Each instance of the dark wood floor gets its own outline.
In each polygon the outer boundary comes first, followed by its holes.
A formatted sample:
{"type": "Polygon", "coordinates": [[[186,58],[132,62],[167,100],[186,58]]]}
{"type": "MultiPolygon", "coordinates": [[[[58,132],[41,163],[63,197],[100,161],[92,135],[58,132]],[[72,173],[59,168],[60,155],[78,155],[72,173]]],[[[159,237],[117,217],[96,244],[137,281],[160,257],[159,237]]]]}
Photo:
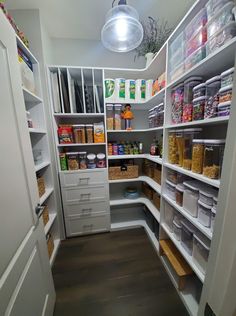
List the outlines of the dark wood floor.
{"type": "Polygon", "coordinates": [[[63,242],[55,262],[53,273],[57,296],[54,316],[183,316],[188,315],[177,293],[164,269],[147,236],[144,229],[136,229],[84,237],[71,239],[63,242]]]}

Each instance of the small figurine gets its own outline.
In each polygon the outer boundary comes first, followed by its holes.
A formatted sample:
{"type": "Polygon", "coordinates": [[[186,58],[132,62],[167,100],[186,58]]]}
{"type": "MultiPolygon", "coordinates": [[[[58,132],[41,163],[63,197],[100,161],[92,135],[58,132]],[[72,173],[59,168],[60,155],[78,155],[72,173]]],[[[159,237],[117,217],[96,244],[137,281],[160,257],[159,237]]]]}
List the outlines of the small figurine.
{"type": "Polygon", "coordinates": [[[124,118],[125,122],[125,130],[132,130],[131,124],[131,120],[134,118],[133,114],[131,110],[131,106],[130,104],[126,104],[123,111],[122,110],[121,116],[123,120],[124,118]]]}

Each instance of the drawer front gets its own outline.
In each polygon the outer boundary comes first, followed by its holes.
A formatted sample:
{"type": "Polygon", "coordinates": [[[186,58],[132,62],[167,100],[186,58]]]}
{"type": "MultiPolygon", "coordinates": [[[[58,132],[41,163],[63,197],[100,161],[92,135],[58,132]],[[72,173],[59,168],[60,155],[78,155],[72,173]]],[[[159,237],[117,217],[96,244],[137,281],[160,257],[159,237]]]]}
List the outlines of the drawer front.
{"type": "Polygon", "coordinates": [[[110,229],[110,217],[107,213],[106,215],[97,216],[84,219],[76,217],[72,218],[66,218],[65,220],[67,237],[70,237],[79,235],[97,233],[107,231],[111,230],[110,229]]]}
{"type": "Polygon", "coordinates": [[[104,201],[108,200],[108,186],[99,186],[97,187],[76,188],[72,188],[62,189],[62,191],[63,203],[67,205],[68,204],[84,203],[95,202],[104,201]]]}
{"type": "Polygon", "coordinates": [[[63,173],[61,171],[60,175],[61,187],[67,188],[72,187],[81,187],[93,185],[100,185],[108,182],[107,174],[107,170],[93,170],[92,172],[90,171],[83,171],[63,173]]]}
{"type": "Polygon", "coordinates": [[[78,216],[84,218],[96,215],[102,213],[102,214],[109,213],[110,211],[109,203],[107,202],[97,202],[93,203],[89,203],[73,204],[68,204],[64,206],[64,213],[65,217],[78,216]]]}

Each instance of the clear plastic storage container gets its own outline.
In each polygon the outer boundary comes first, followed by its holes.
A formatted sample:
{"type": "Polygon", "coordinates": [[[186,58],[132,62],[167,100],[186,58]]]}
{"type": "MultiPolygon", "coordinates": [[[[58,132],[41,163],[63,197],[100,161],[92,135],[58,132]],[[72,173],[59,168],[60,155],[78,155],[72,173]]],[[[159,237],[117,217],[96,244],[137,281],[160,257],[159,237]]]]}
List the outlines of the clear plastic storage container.
{"type": "Polygon", "coordinates": [[[187,26],[185,29],[185,36],[186,40],[189,40],[191,38],[194,33],[200,31],[201,28],[204,27],[207,22],[207,15],[206,8],[202,8],[198,13],[187,26]]]}
{"type": "Polygon", "coordinates": [[[191,55],[194,52],[205,44],[207,40],[207,31],[206,27],[203,27],[199,32],[195,32],[193,36],[186,42],[185,56],[187,57],[191,55]]]}
{"type": "Polygon", "coordinates": [[[121,113],[122,105],[118,104],[114,105],[114,129],[117,130],[121,130],[121,113]]]}
{"type": "Polygon", "coordinates": [[[73,125],[73,129],[74,139],[75,143],[86,143],[86,139],[85,126],[84,124],[80,124],[78,125],[73,125]]]}
{"type": "Polygon", "coordinates": [[[192,162],[192,142],[194,138],[197,138],[202,130],[201,128],[193,128],[189,129],[185,129],[184,132],[184,141],[183,160],[183,167],[184,169],[191,170],[192,162]]]}
{"type": "Polygon", "coordinates": [[[205,44],[196,49],[191,55],[190,55],[186,58],[185,63],[185,71],[186,71],[190,69],[197,64],[206,57],[206,51],[205,44]]]}
{"type": "Polygon", "coordinates": [[[193,139],[192,144],[192,166],[191,168],[192,172],[200,174],[202,173],[203,164],[204,150],[204,140],[200,139],[193,139]]]}
{"type": "Polygon", "coordinates": [[[202,83],[198,85],[193,88],[193,99],[196,99],[200,97],[205,96],[206,88],[206,84],[204,83],[202,83]]]}
{"type": "Polygon", "coordinates": [[[206,227],[210,227],[211,225],[211,210],[212,206],[210,206],[204,203],[199,200],[198,203],[198,220],[202,225],[206,227]]]}
{"type": "Polygon", "coordinates": [[[183,182],[186,178],[186,176],[181,173],[179,173],[173,170],[169,169],[167,169],[167,180],[168,180],[175,184],[183,183],[183,182]]]}
{"type": "Polygon", "coordinates": [[[173,200],[175,200],[175,191],[176,185],[170,181],[166,180],[166,194],[173,200]]]}
{"type": "Polygon", "coordinates": [[[214,179],[218,179],[220,178],[223,159],[225,143],[225,140],[205,140],[204,156],[203,169],[203,175],[209,178],[214,179]]]}
{"type": "Polygon", "coordinates": [[[88,143],[92,143],[94,142],[93,133],[94,135],[93,130],[93,124],[87,124],[85,125],[86,133],[86,142],[88,143]]]}
{"type": "Polygon", "coordinates": [[[177,151],[177,155],[176,164],[178,164],[181,168],[183,165],[183,161],[184,145],[184,130],[176,130],[176,137],[177,151]]]}
{"type": "Polygon", "coordinates": [[[184,96],[183,105],[182,122],[188,122],[192,121],[192,117],[193,99],[193,88],[202,82],[202,77],[197,77],[197,76],[195,77],[191,77],[187,79],[184,83],[184,96]]]}
{"type": "Polygon", "coordinates": [[[174,81],[175,80],[183,74],[185,70],[185,63],[183,62],[180,64],[179,64],[177,68],[173,69],[170,73],[170,81],[174,81]]]}
{"type": "Polygon", "coordinates": [[[171,232],[173,232],[173,221],[175,213],[175,209],[170,205],[167,203],[165,203],[164,209],[164,213],[165,221],[166,225],[167,225],[171,232]]]}
{"type": "Polygon", "coordinates": [[[181,243],[182,245],[189,255],[192,255],[193,249],[193,238],[195,231],[195,230],[194,226],[187,221],[186,220],[182,220],[184,221],[181,221],[182,226],[181,239],[181,243]]]}
{"type": "Polygon", "coordinates": [[[206,99],[206,97],[204,96],[197,98],[193,100],[193,115],[192,117],[193,121],[202,120],[204,119],[204,111],[206,99]]]}
{"type": "Polygon", "coordinates": [[[174,220],[173,223],[173,233],[175,238],[179,241],[181,240],[181,237],[182,225],[178,223],[174,220]]]}
{"type": "Polygon", "coordinates": [[[206,46],[206,55],[208,55],[212,53],[216,50],[218,49],[229,41],[236,36],[236,22],[234,21],[231,22],[226,25],[226,26],[219,31],[207,41],[206,46]]]}
{"type": "Polygon", "coordinates": [[[191,215],[194,217],[197,217],[198,213],[198,208],[199,190],[199,183],[195,181],[186,181],[182,184],[184,184],[183,206],[184,210],[185,210],[191,215]]]}
{"type": "Polygon", "coordinates": [[[219,103],[222,103],[227,102],[232,100],[232,91],[233,85],[230,85],[220,89],[219,92],[220,96],[219,97],[219,103]]]}
{"type": "Polygon", "coordinates": [[[208,20],[209,22],[218,11],[219,13],[219,11],[225,4],[229,2],[229,0],[210,0],[206,3],[206,7],[208,20]]]}
{"type": "Polygon", "coordinates": [[[182,83],[172,89],[171,93],[171,97],[172,109],[171,111],[172,123],[176,124],[182,122],[182,114],[184,95],[184,84],[182,83]]]}
{"type": "Polygon", "coordinates": [[[218,196],[219,195],[213,197],[213,205],[216,209],[218,202],[218,196]]]}
{"type": "Polygon", "coordinates": [[[200,189],[199,196],[199,201],[200,201],[205,204],[209,206],[212,206],[213,204],[214,197],[217,197],[218,193],[216,190],[215,190],[207,187],[203,187],[205,188],[200,189]]]}
{"type": "Polygon", "coordinates": [[[221,79],[220,76],[216,76],[206,81],[206,97],[207,97],[205,105],[204,116],[205,120],[207,118],[212,118],[217,116],[217,109],[219,101],[219,92],[221,83],[221,79]]]}
{"type": "Polygon", "coordinates": [[[216,212],[216,208],[214,205],[211,210],[211,232],[213,232],[214,228],[215,220],[216,212]]]}
{"type": "Polygon", "coordinates": [[[207,27],[207,33],[208,39],[221,29],[231,21],[233,20],[232,8],[234,7],[234,3],[231,1],[227,3],[212,17],[212,19],[208,22],[207,27]]]}
{"type": "Polygon", "coordinates": [[[169,131],[168,140],[168,161],[172,164],[176,164],[177,162],[177,147],[176,136],[176,132],[175,130],[171,130],[169,131]]]}
{"type": "Polygon", "coordinates": [[[220,78],[221,76],[221,88],[223,88],[227,86],[232,85],[234,80],[234,67],[231,68],[221,73],[220,78]]]}
{"type": "Polygon", "coordinates": [[[184,32],[180,33],[176,39],[170,44],[170,61],[171,59],[176,53],[177,52],[180,50],[180,51],[184,52],[185,41],[184,37],[184,33],[182,33],[184,32]]]}
{"type": "Polygon", "coordinates": [[[176,196],[176,203],[182,207],[183,205],[183,199],[184,189],[184,185],[182,184],[177,184],[175,189],[177,190],[175,190],[176,196]]]}
{"type": "Polygon", "coordinates": [[[210,248],[210,241],[205,237],[199,234],[194,234],[193,239],[193,260],[196,265],[203,274],[205,274],[207,265],[210,248]]]}
{"type": "Polygon", "coordinates": [[[231,107],[231,101],[226,101],[228,102],[219,103],[218,106],[218,117],[228,116],[230,115],[231,107]]]}
{"type": "Polygon", "coordinates": [[[114,126],[114,114],[113,105],[111,104],[107,104],[106,108],[107,110],[107,130],[113,130],[114,126]]]}

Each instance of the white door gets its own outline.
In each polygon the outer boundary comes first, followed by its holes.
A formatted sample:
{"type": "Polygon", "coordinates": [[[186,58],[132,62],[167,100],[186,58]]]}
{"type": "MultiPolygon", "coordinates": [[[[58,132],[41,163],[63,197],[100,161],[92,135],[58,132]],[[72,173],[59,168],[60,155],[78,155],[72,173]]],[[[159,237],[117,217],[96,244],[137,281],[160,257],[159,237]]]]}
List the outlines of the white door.
{"type": "Polygon", "coordinates": [[[26,116],[20,78],[20,74],[17,57],[16,39],[14,31],[0,9],[0,136],[0,175],[1,179],[0,190],[0,315],[19,316],[51,316],[53,312],[55,293],[46,245],[42,221],[38,221],[35,211],[39,199],[33,159],[29,135],[26,120],[26,116]]]}

